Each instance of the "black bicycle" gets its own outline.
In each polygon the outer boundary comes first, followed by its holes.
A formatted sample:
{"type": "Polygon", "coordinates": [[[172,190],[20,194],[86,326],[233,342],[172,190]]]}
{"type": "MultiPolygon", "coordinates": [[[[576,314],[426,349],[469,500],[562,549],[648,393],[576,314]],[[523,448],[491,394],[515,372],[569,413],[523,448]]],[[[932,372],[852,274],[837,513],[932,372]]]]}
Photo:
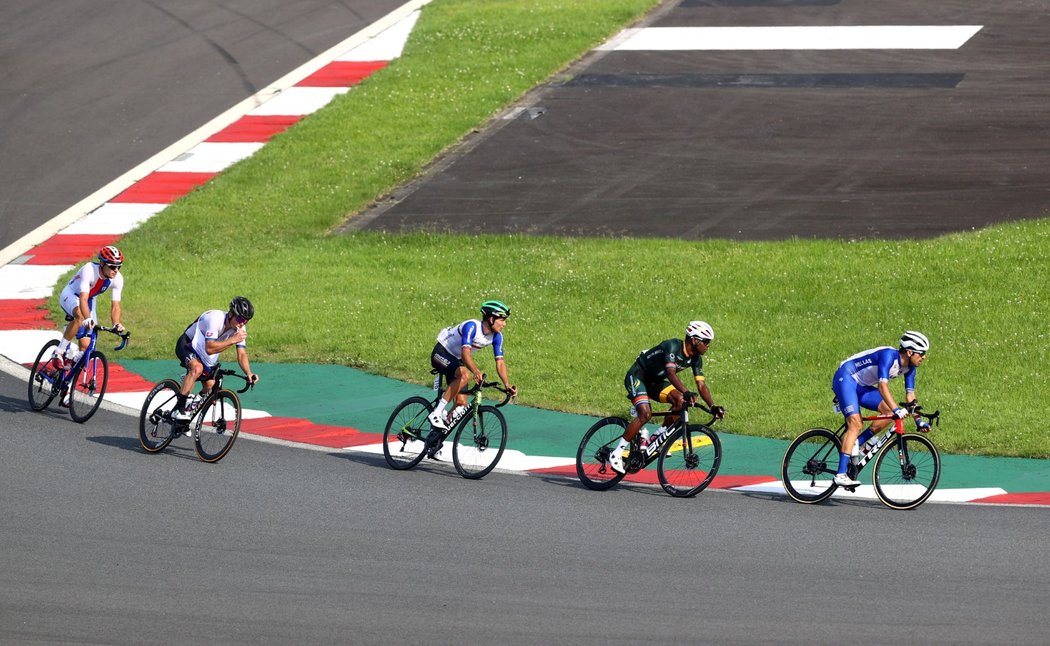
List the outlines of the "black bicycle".
{"type": "Polygon", "coordinates": [[[469,407],[463,416],[446,430],[439,429],[431,425],[427,418],[441,399],[443,381],[439,378],[434,381],[438,393],[432,402],[421,396],[413,396],[401,402],[393,411],[385,427],[383,438],[383,450],[386,461],[393,469],[404,470],[413,468],[426,457],[434,459],[441,453],[446,439],[454,433],[452,452],[454,466],[461,476],[468,479],[479,479],[491,472],[502,456],[507,444],[507,426],[505,418],[499,408],[507,404],[513,396],[497,382],[482,381],[461,394],[469,396],[469,407]],[[504,394],[503,400],[493,405],[483,405],[483,394],[484,389],[494,389],[504,394]]]}
{"type": "MultiPolygon", "coordinates": [[[[867,463],[874,459],[873,482],[876,495],[883,504],[894,509],[912,509],[926,501],[937,486],[941,468],[939,453],[933,443],[924,434],[904,433],[904,420],[888,415],[863,416],[866,421],[893,419],[894,423],[868,448],[851,463],[848,474],[855,479],[867,463]]],[[[785,490],[793,500],[809,504],[822,502],[831,496],[838,487],[833,481],[838,468],[842,437],[846,427],[845,422],[834,432],[825,428],[817,428],[808,430],[795,439],[788,448],[782,464],[782,476],[785,490]]],[[[928,414],[917,407],[912,412],[913,417],[922,417],[939,426],[940,411],[928,414]]],[[[848,491],[855,491],[857,487],[843,487],[848,491]]]]}
{"type": "Polygon", "coordinates": [[[233,370],[222,369],[218,363],[209,376],[202,375],[199,381],[214,378],[215,382],[209,393],[201,393],[202,400],[190,418],[185,420],[175,419],[173,415],[182,385],[174,379],[166,379],[157,384],[148,394],[141,410],[139,422],[139,439],[144,450],[150,453],[158,453],[167,447],[177,436],[193,434],[195,451],[202,461],[212,463],[219,461],[229,453],[239,433],[242,411],[238,393],[243,394],[254,386],[246,377],[233,370]],[[245,381],[245,387],[235,392],[221,387],[225,376],[233,376],[245,381]]]}
{"type": "Polygon", "coordinates": [[[703,490],[712,482],[719,468],[721,459],[720,439],[711,427],[717,419],[710,409],[698,403],[692,405],[711,415],[711,419],[704,424],[689,424],[688,406],[663,412],[653,412],[652,417],[678,416],[677,420],[643,443],[641,433],[636,435],[623,459],[626,474],[617,473],[609,464],[609,457],[616,448],[628,424],[627,420],[619,417],[607,417],[594,424],[585,434],[579,446],[576,458],[576,471],[581,482],[590,489],[605,490],[614,486],[628,474],[636,474],[656,460],[658,480],[665,492],[676,497],[691,497],[703,490]]]}
{"type": "Polygon", "coordinates": [[[114,351],[121,351],[127,344],[131,332],[119,332],[113,328],[95,325],[90,328],[82,325],[76,336],[77,340],[89,338],[88,346],[70,367],[56,371],[48,367],[54,349],[60,342],[56,339],[50,340],[42,347],[31,368],[28,386],[28,396],[30,407],[35,411],[44,410],[58,396],[61,406],[68,406],[71,418],[78,423],[84,423],[93,416],[100,406],[108,383],[108,363],[104,354],[96,349],[99,331],[113,334],[121,339],[114,351]]]}

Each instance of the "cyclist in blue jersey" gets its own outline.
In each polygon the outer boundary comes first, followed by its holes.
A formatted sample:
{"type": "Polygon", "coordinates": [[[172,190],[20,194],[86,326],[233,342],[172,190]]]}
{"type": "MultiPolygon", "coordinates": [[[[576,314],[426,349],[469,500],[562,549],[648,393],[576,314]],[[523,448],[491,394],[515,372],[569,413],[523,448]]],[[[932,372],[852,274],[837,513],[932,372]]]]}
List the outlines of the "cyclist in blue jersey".
{"type": "MultiPolygon", "coordinates": [[[[878,347],[853,355],[841,363],[833,378],[832,388],[846,422],[846,430],[843,436],[839,463],[834,483],[841,486],[856,486],[861,483],[847,473],[851,455],[864,443],[890,424],[893,420],[877,420],[862,433],[861,408],[872,410],[884,415],[891,414],[897,419],[909,417],[917,404],[915,378],[918,367],[922,365],[930,344],[926,336],[916,331],[907,331],[901,336],[898,348],[888,346],[878,347]],[[905,406],[900,406],[889,389],[889,380],[902,376],[905,381],[905,406]]],[[[920,430],[928,430],[930,424],[922,418],[916,418],[920,430]]]]}
{"type": "MultiPolygon", "coordinates": [[[[626,473],[622,455],[639,431],[651,418],[651,399],[679,408],[686,404],[693,404],[701,396],[716,418],[721,419],[725,412],[722,407],[715,405],[703,372],[703,358],[714,338],[713,328],[705,322],[700,320],[688,323],[685,330],[685,339],[669,339],[648,350],[641,352],[626,374],[624,384],[636,414],[625,430],[617,446],[609,455],[609,466],[619,474],[626,473]],[[698,392],[690,392],[676,374],[687,367],[692,371],[698,392]]],[[[663,426],[669,426],[676,421],[676,416],[665,416],[663,426]]]]}
{"type": "Polygon", "coordinates": [[[491,344],[495,357],[497,374],[512,396],[517,395],[517,388],[509,383],[508,371],[504,357],[502,332],[510,315],[510,308],[499,300],[488,300],[481,305],[481,319],[470,319],[460,324],[443,329],[438,335],[431,357],[431,366],[446,377],[447,387],[438,405],[428,418],[432,425],[441,429],[451,428],[467,409],[467,398],[459,393],[471,378],[477,383],[482,383],[483,376],[473,359],[472,353],[491,344]],[[457,405],[446,417],[446,408],[453,400],[457,405]]]}

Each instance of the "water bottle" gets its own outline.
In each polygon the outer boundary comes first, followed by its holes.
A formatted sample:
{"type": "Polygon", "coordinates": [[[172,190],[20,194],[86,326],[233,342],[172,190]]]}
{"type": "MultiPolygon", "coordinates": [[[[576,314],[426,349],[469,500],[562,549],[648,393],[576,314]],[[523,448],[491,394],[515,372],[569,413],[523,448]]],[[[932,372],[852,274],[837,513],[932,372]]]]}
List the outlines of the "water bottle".
{"type": "Polygon", "coordinates": [[[192,413],[196,411],[202,402],[202,398],[198,393],[189,400],[184,410],[189,413],[192,413]]]}

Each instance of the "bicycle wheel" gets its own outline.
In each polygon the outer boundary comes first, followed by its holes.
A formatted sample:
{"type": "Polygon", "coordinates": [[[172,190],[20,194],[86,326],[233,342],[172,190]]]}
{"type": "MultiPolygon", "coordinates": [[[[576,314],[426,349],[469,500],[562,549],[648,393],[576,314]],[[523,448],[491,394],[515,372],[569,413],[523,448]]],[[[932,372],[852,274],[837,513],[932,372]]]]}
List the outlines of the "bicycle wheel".
{"type": "Polygon", "coordinates": [[[176,435],[175,425],[171,418],[171,414],[177,403],[177,396],[180,391],[180,385],[172,379],[167,379],[158,383],[147,395],[140,413],[139,426],[139,439],[144,450],[150,453],[156,453],[167,447],[176,435]]]}
{"type": "Polygon", "coordinates": [[[236,440],[239,433],[242,409],[237,394],[230,390],[222,389],[217,393],[208,397],[203,403],[192,421],[195,451],[202,461],[209,463],[217,462],[227,455],[236,440]]]}
{"type": "Polygon", "coordinates": [[[889,444],[883,448],[875,459],[873,480],[877,496],[886,505],[895,509],[911,509],[923,503],[932,494],[938,483],[940,471],[940,458],[937,449],[927,437],[916,434],[909,433],[899,436],[897,441],[889,444]]]}
{"type": "Polygon", "coordinates": [[[481,406],[475,415],[468,415],[460,422],[455,433],[452,452],[454,465],[462,477],[469,479],[479,479],[488,474],[496,465],[504,452],[507,441],[507,426],[503,414],[493,406],[481,406]]]}
{"type": "Polygon", "coordinates": [[[39,411],[47,407],[59,392],[60,376],[53,377],[46,371],[45,366],[50,360],[53,350],[60,343],[56,340],[51,340],[44,344],[32,366],[28,384],[28,400],[32,410],[39,411]]]}
{"type": "Polygon", "coordinates": [[[791,443],[785,455],[782,466],[782,476],[785,490],[792,499],[802,503],[815,503],[823,501],[832,495],[837,486],[832,482],[838,467],[840,452],[840,440],[832,431],[822,428],[814,428],[803,433],[791,443]]]}
{"type": "Polygon", "coordinates": [[[594,490],[607,490],[623,479],[625,475],[615,472],[608,464],[608,457],[617,445],[627,426],[627,421],[617,417],[607,417],[594,424],[585,434],[580,444],[576,458],[576,471],[581,482],[587,487],[594,490]]]}
{"type": "Polygon", "coordinates": [[[662,445],[657,465],[657,472],[662,488],[669,494],[676,497],[692,497],[707,487],[715,476],[720,465],[721,451],[720,441],[716,434],[708,427],[703,425],[689,425],[687,429],[679,430],[662,445]]]}
{"type": "Polygon", "coordinates": [[[427,418],[433,408],[433,403],[420,396],[414,396],[403,401],[394,409],[385,427],[383,438],[383,451],[385,459],[391,468],[398,470],[406,470],[415,466],[425,457],[426,447],[426,438],[432,428],[427,418]]]}
{"type": "Polygon", "coordinates": [[[94,352],[79,370],[75,370],[70,380],[69,403],[69,410],[71,418],[78,423],[83,423],[92,417],[98,409],[105,393],[108,382],[108,361],[102,352],[94,352]]]}

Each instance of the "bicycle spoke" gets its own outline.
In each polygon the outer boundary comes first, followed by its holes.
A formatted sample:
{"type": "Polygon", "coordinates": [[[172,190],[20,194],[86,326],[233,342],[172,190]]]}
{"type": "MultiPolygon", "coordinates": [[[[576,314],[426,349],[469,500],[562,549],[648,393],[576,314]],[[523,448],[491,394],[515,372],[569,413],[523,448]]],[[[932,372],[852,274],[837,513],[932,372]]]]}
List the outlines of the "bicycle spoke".
{"type": "Polygon", "coordinates": [[[887,445],[876,458],[874,481],[877,496],[886,505],[896,509],[909,509],[917,506],[923,502],[931,495],[939,480],[940,466],[939,454],[930,440],[923,436],[914,434],[903,434],[898,440],[887,445]]]}
{"type": "Polygon", "coordinates": [[[384,430],[383,443],[384,456],[390,467],[399,470],[408,469],[418,464],[425,457],[426,439],[432,427],[426,418],[432,409],[432,403],[421,397],[412,397],[402,402],[392,413],[384,430]]]}
{"type": "Polygon", "coordinates": [[[583,484],[590,489],[603,490],[610,488],[624,478],[623,474],[616,473],[608,464],[608,457],[617,445],[627,426],[627,422],[621,418],[609,417],[599,421],[586,432],[577,451],[576,465],[577,475],[583,484]]]}
{"type": "Polygon", "coordinates": [[[177,395],[179,391],[179,384],[169,379],[161,382],[155,386],[147,396],[140,413],[139,426],[139,439],[144,450],[151,453],[159,452],[168,446],[177,433],[171,416],[177,402],[177,395]]]}
{"type": "Polygon", "coordinates": [[[466,418],[459,425],[453,441],[453,462],[458,472],[464,477],[470,479],[480,478],[487,474],[496,466],[504,451],[507,439],[506,422],[501,412],[491,406],[483,406],[478,409],[477,414],[466,418]]]}
{"type": "Polygon", "coordinates": [[[721,453],[720,441],[714,432],[702,425],[693,425],[685,432],[679,432],[662,447],[657,467],[658,476],[665,491],[671,495],[679,497],[691,497],[704,489],[711,483],[720,465],[721,453]]]}
{"type": "Polygon", "coordinates": [[[226,456],[232,447],[239,433],[241,417],[241,406],[237,395],[232,391],[224,389],[206,400],[192,421],[194,433],[195,448],[201,461],[216,462],[226,456]]]}
{"type": "Polygon", "coordinates": [[[782,477],[785,490],[791,498],[799,502],[808,503],[820,502],[830,497],[837,486],[832,482],[838,467],[839,453],[839,441],[837,436],[828,429],[810,429],[794,440],[786,452],[782,466],[782,477]]]}
{"type": "Polygon", "coordinates": [[[74,375],[69,388],[69,406],[71,418],[76,421],[82,423],[92,417],[99,407],[106,390],[108,382],[108,364],[105,356],[101,353],[96,352],[91,355],[74,375]]]}

